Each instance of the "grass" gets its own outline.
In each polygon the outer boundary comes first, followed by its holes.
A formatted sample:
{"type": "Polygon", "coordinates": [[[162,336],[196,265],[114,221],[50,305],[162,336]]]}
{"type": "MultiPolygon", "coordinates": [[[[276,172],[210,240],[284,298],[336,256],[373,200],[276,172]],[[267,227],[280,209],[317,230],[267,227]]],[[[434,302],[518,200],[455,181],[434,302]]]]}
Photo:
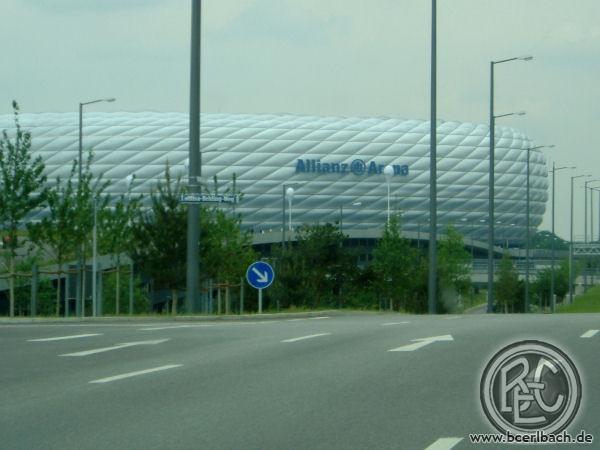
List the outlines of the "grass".
{"type": "Polygon", "coordinates": [[[560,306],[557,312],[562,313],[600,313],[600,286],[591,288],[584,294],[575,298],[573,304],[560,306]]]}

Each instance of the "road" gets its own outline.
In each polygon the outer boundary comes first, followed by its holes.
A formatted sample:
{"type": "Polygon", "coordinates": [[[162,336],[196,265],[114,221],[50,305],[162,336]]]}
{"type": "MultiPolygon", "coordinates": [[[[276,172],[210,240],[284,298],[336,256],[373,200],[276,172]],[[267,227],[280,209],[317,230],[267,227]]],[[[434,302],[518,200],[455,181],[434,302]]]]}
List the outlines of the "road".
{"type": "MultiPolygon", "coordinates": [[[[600,315],[475,315],[430,317],[394,314],[352,313],[307,318],[222,322],[147,321],[0,325],[0,449],[291,449],[460,449],[477,447],[469,442],[468,434],[495,432],[481,410],[478,389],[484,365],[503,346],[520,339],[537,339],[556,344],[573,359],[583,380],[583,399],[579,414],[568,430],[575,434],[582,429],[596,436],[595,449],[600,441],[600,387],[597,381],[600,368],[600,332],[600,315]]],[[[507,447],[484,445],[486,449],[507,447]]]]}

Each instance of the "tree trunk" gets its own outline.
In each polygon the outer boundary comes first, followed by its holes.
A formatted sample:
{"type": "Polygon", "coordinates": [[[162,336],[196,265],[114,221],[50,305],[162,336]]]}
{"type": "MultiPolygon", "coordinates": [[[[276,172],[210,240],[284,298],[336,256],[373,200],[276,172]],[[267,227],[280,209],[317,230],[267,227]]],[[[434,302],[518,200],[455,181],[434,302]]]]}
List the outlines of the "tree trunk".
{"type": "Polygon", "coordinates": [[[178,292],[176,289],[172,289],[172,308],[171,312],[173,315],[177,314],[177,306],[178,296],[178,292]]]}
{"type": "Polygon", "coordinates": [[[217,313],[220,314],[221,314],[222,310],[221,303],[221,289],[220,285],[217,285],[217,305],[218,305],[217,309],[217,313]]]}
{"type": "Polygon", "coordinates": [[[9,280],[10,300],[10,317],[14,317],[15,305],[15,256],[11,250],[9,258],[9,266],[10,276],[9,280]]]}
{"type": "MultiPolygon", "coordinates": [[[[59,260],[58,269],[57,285],[56,298],[56,317],[60,316],[60,309],[61,287],[62,265],[62,261],[59,260]]],[[[65,298],[65,305],[68,300],[69,299],[65,298]]]]}
{"type": "Polygon", "coordinates": [[[117,259],[116,276],[116,281],[115,302],[115,311],[117,315],[119,314],[120,310],[120,261],[118,257],[117,259]]]}
{"type": "Polygon", "coordinates": [[[225,289],[225,313],[228,314],[230,313],[230,292],[229,285],[227,285],[225,289]]]}

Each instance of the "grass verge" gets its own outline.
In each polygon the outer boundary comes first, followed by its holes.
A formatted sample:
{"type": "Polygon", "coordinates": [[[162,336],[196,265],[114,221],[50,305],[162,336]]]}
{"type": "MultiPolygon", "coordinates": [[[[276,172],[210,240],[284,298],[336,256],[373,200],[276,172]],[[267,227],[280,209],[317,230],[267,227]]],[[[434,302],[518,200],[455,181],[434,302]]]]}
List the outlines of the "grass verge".
{"type": "Polygon", "coordinates": [[[575,298],[573,304],[560,306],[557,312],[562,313],[600,313],[600,286],[591,288],[584,294],[575,298]]]}

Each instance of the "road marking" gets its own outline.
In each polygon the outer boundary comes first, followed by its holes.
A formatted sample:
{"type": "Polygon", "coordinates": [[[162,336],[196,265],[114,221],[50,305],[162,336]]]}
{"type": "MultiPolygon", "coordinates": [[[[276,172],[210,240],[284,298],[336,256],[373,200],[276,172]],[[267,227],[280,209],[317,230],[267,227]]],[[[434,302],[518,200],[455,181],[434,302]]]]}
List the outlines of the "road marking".
{"type": "Polygon", "coordinates": [[[445,320],[449,320],[460,319],[464,317],[462,316],[451,316],[449,317],[444,317],[445,320]]]}
{"type": "Polygon", "coordinates": [[[292,319],[286,319],[286,321],[302,321],[307,319],[305,318],[296,318],[292,319]]]}
{"type": "Polygon", "coordinates": [[[463,438],[456,438],[453,437],[449,438],[441,438],[436,441],[424,450],[449,450],[456,446],[459,442],[463,440],[463,438]]]}
{"type": "Polygon", "coordinates": [[[178,325],[168,326],[156,327],[142,328],[138,330],[141,331],[151,331],[160,330],[175,329],[182,328],[203,327],[209,327],[216,326],[213,324],[187,324],[185,325],[178,325]]]}
{"type": "Polygon", "coordinates": [[[592,329],[587,331],[579,337],[584,338],[590,338],[596,335],[600,330],[596,330],[592,329]]]}
{"type": "Polygon", "coordinates": [[[65,340],[89,337],[102,335],[102,333],[95,333],[93,334],[87,334],[73,335],[49,338],[33,339],[28,340],[28,342],[45,342],[52,341],[65,340]]]}
{"type": "Polygon", "coordinates": [[[413,351],[421,348],[435,342],[446,341],[453,341],[453,337],[450,335],[443,335],[439,336],[424,338],[414,339],[412,340],[413,344],[406,345],[396,348],[388,350],[388,352],[398,352],[413,351]]]}
{"type": "Polygon", "coordinates": [[[395,322],[383,323],[380,325],[385,326],[397,325],[404,324],[408,324],[411,322],[405,321],[401,322],[395,322]]]}
{"type": "Polygon", "coordinates": [[[88,383],[106,383],[136,376],[170,369],[183,366],[180,364],[173,364],[171,365],[167,365],[149,369],[132,372],[122,374],[100,379],[94,380],[88,383]]]}
{"type": "Polygon", "coordinates": [[[297,342],[297,341],[309,339],[318,337],[323,336],[330,335],[333,333],[319,333],[321,334],[317,334],[299,337],[285,340],[280,341],[283,343],[286,343],[297,342]]]}
{"type": "Polygon", "coordinates": [[[154,345],[162,343],[167,341],[170,339],[160,339],[158,340],[152,340],[135,342],[123,343],[115,345],[114,346],[95,349],[60,355],[58,356],[87,356],[92,354],[101,353],[113,350],[129,347],[143,345],[154,345]]]}
{"type": "Polygon", "coordinates": [[[327,316],[320,316],[316,317],[311,317],[307,319],[313,320],[328,319],[331,317],[327,316]]]}

